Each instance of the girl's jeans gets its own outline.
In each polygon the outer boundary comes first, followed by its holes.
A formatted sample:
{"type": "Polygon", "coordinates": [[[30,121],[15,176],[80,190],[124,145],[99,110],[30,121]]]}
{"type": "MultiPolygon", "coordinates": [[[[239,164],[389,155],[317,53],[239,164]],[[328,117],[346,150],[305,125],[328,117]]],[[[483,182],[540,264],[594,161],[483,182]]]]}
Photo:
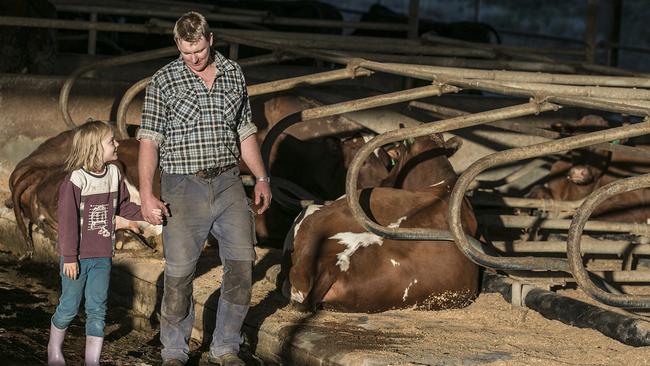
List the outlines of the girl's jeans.
{"type": "Polygon", "coordinates": [[[62,279],[62,291],[57,308],[52,318],[52,322],[58,329],[66,329],[72,320],[77,314],[82,297],[85,296],[86,327],[86,336],[104,337],[105,316],[107,307],[107,298],[111,268],[111,258],[88,258],[79,260],[79,275],[77,279],[73,280],[63,274],[63,256],[60,260],[60,275],[62,279]]]}

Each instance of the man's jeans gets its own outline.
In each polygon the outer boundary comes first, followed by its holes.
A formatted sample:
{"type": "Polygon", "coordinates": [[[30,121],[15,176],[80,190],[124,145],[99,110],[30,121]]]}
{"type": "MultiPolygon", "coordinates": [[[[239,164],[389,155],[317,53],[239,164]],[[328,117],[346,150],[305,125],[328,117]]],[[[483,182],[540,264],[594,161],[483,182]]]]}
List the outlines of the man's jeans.
{"type": "Polygon", "coordinates": [[[254,246],[255,239],[254,219],[236,167],[213,178],[205,179],[192,175],[163,174],[161,180],[161,197],[169,206],[171,213],[163,230],[163,239],[165,262],[163,301],[161,307],[161,341],[163,348],[161,353],[163,360],[176,359],[187,362],[189,350],[188,344],[194,320],[194,306],[192,296],[192,283],[197,262],[210,232],[218,241],[220,257],[223,265],[223,276],[216,321],[210,352],[214,356],[238,352],[241,341],[241,328],[249,307],[252,282],[252,265],[255,257],[254,246]]]}
{"type": "Polygon", "coordinates": [[[107,298],[111,268],[111,258],[91,258],[79,260],[79,277],[75,280],[71,279],[63,274],[63,257],[60,257],[60,275],[62,279],[62,293],[57,307],[51,321],[58,329],[66,329],[77,313],[82,297],[85,296],[85,302],[86,322],[85,327],[87,336],[104,337],[105,316],[107,307],[107,298]]]}

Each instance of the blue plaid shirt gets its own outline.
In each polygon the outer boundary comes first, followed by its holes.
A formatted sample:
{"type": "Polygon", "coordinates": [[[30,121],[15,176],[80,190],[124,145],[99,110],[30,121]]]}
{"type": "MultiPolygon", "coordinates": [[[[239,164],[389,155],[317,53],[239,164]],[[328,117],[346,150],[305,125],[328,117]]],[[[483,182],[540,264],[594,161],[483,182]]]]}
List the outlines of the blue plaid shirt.
{"type": "Polygon", "coordinates": [[[163,171],[174,174],[192,174],[203,169],[215,167],[222,167],[238,163],[240,156],[240,142],[256,132],[258,128],[251,122],[251,111],[244,76],[238,64],[213,51],[213,58],[217,69],[217,73],[212,89],[208,90],[202,80],[190,70],[179,57],[156,72],[146,90],[141,126],[137,134],[137,139],[149,139],[158,143],[160,155],[160,166],[163,171]]]}

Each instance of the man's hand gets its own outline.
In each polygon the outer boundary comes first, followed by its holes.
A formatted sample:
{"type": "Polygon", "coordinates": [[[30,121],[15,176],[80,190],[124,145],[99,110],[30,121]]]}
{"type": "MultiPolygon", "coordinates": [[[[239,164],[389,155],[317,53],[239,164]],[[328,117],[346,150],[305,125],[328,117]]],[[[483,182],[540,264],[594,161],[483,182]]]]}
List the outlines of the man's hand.
{"type": "Polygon", "coordinates": [[[255,207],[258,208],[257,214],[262,214],[270,206],[272,197],[271,192],[270,183],[266,181],[257,181],[254,190],[255,199],[254,202],[255,207]]]}
{"type": "Polygon", "coordinates": [[[163,216],[170,216],[169,211],[165,204],[154,196],[150,195],[151,196],[141,196],[141,208],[142,214],[144,219],[151,224],[155,225],[159,225],[163,223],[163,216]]]}
{"type": "Polygon", "coordinates": [[[71,263],[64,263],[63,266],[63,271],[64,275],[71,279],[75,280],[78,276],[79,272],[79,267],[77,262],[73,262],[71,263]]]}

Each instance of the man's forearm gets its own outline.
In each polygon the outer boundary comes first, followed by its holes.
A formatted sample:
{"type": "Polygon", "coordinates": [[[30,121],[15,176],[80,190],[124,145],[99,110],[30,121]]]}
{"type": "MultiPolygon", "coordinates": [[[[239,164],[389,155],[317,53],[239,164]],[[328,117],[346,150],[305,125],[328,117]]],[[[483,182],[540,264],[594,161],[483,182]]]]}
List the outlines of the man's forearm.
{"type": "Polygon", "coordinates": [[[140,193],[142,195],[148,196],[153,194],[153,180],[158,162],[158,147],[157,143],[151,140],[143,139],[140,142],[138,166],[139,173],[140,193]]]}
{"type": "Polygon", "coordinates": [[[241,149],[242,159],[246,164],[250,170],[253,175],[257,177],[263,177],[267,176],[267,173],[263,163],[258,143],[255,134],[248,137],[241,142],[241,149]]]}

